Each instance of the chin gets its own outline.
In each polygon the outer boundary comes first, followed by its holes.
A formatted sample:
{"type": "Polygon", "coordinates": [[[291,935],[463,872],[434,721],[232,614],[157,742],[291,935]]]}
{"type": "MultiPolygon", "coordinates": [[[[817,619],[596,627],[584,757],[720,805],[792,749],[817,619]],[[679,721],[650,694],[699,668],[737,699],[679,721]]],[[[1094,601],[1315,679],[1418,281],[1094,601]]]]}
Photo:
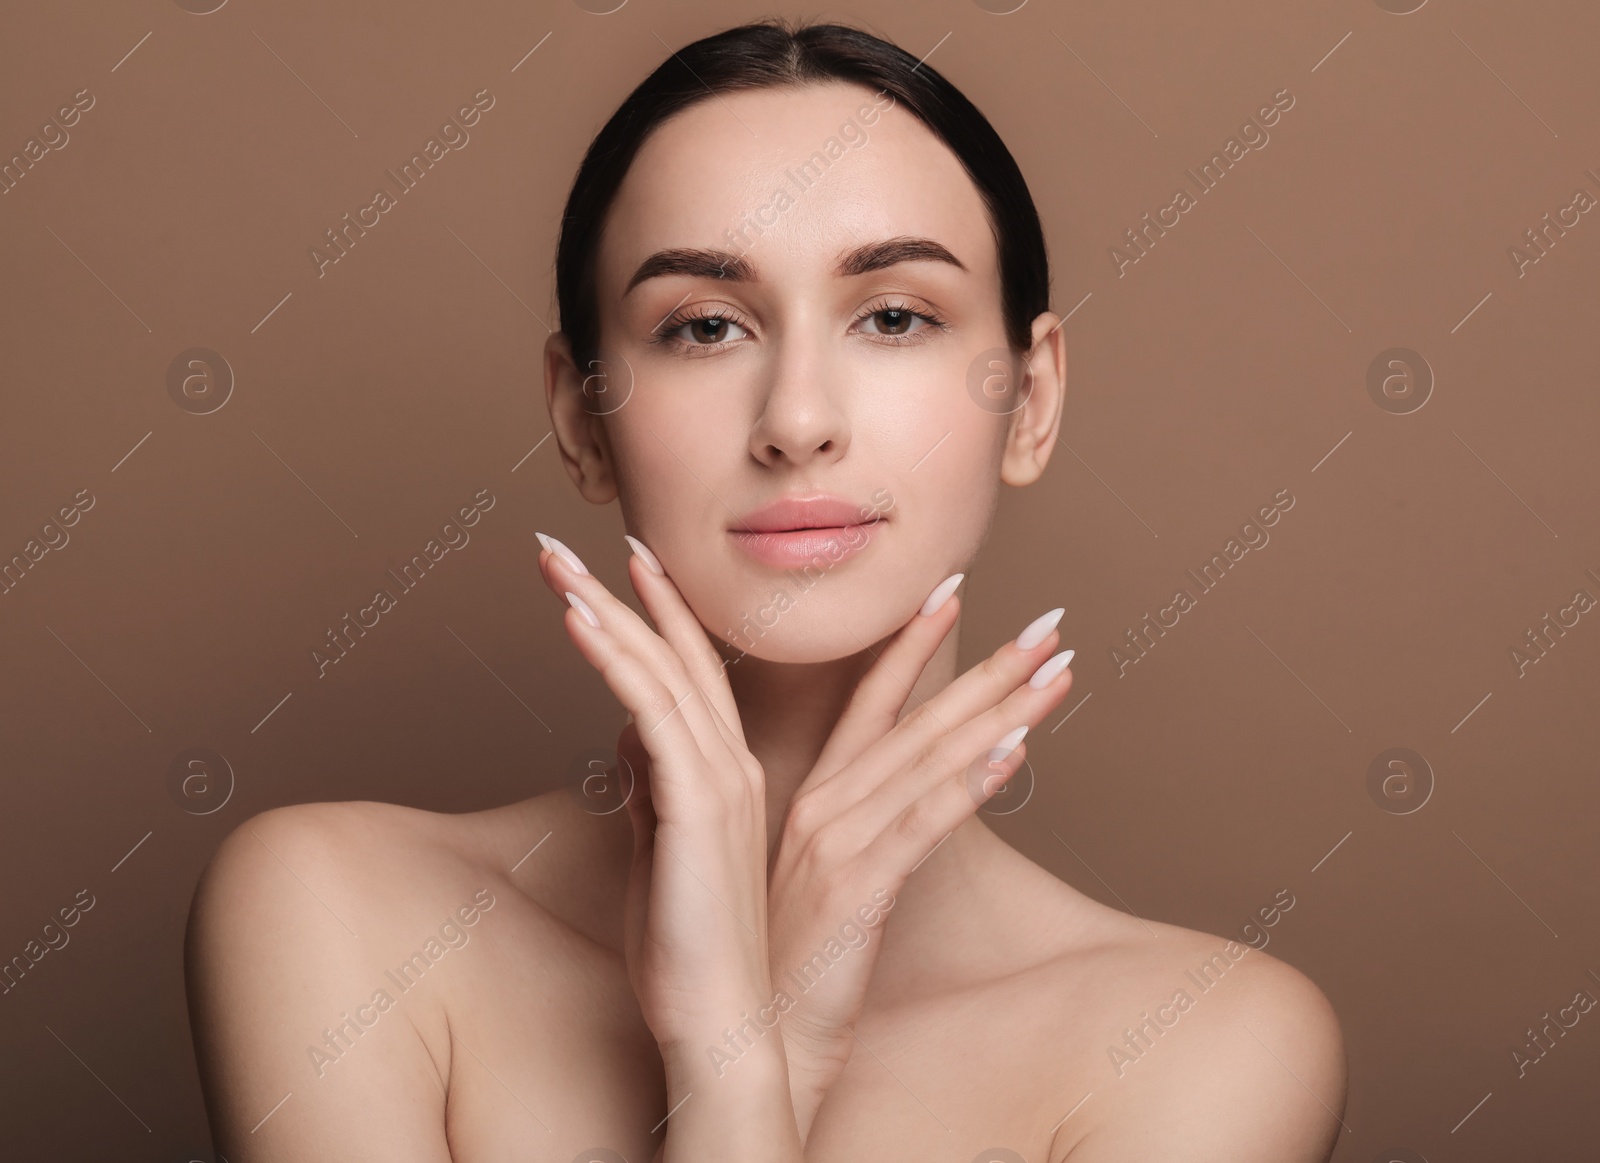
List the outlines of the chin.
{"type": "Polygon", "coordinates": [[[904,573],[897,576],[898,585],[881,575],[883,570],[858,569],[813,578],[798,572],[773,576],[769,582],[749,587],[749,599],[737,605],[712,603],[720,608],[715,621],[702,620],[712,634],[733,649],[735,657],[746,655],[767,661],[792,664],[823,663],[856,654],[879,643],[911,618],[925,596],[906,589],[904,573]]]}

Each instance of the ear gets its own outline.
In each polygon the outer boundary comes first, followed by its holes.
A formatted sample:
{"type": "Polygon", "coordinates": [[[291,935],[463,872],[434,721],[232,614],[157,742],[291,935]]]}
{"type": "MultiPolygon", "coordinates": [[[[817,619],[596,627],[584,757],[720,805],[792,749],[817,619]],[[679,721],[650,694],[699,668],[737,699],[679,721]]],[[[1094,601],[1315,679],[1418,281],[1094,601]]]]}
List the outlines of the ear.
{"type": "Polygon", "coordinates": [[[1001,465],[1001,479],[1007,484],[1020,487],[1033,483],[1043,472],[1056,444],[1064,400],[1066,365],[1065,338],[1060,326],[1063,320],[1052,312],[1045,312],[1036,317],[1032,325],[1032,346],[1025,359],[1026,382],[1032,386],[1022,406],[1012,413],[1001,465]]]}
{"type": "Polygon", "coordinates": [[[575,364],[568,336],[558,330],[547,339],[544,350],[545,387],[552,428],[563,464],[584,498],[595,504],[605,504],[616,498],[617,490],[613,468],[614,458],[601,416],[590,407],[592,382],[599,373],[586,372],[575,364]]]}

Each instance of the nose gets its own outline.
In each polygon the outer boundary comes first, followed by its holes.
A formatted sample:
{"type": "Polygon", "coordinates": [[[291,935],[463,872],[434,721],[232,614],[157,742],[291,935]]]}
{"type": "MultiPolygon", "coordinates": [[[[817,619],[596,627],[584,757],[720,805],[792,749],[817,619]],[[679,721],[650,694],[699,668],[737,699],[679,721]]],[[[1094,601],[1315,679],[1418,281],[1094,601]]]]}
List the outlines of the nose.
{"type": "Polygon", "coordinates": [[[848,418],[829,386],[839,380],[816,351],[799,344],[787,346],[780,354],[760,413],[752,427],[749,446],[752,455],[766,467],[778,467],[786,463],[800,468],[818,460],[828,464],[843,457],[851,439],[848,418]]]}

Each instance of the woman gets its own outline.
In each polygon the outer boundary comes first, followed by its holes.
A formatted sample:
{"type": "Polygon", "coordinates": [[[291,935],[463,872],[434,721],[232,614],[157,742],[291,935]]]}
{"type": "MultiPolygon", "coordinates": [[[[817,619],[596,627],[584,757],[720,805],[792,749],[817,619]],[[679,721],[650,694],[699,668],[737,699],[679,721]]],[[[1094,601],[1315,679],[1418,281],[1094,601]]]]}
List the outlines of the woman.
{"type": "Polygon", "coordinates": [[[578,786],[484,812],[448,816],[374,803],[306,804],[264,812],[227,838],[197,888],[187,948],[193,1024],[217,1148],[235,1163],[251,1160],[821,1160],[1326,1160],[1341,1128],[1346,1073],[1337,1019],[1315,984],[1264,952],[1103,907],[1008,848],[976,814],[1021,766],[1024,734],[1058,708],[1072,683],[1052,609],[966,674],[955,675],[959,582],[985,536],[1000,488],[1038,479],[1057,439],[1066,360],[1037,213],[1015,163],[983,116],[932,68],[879,39],[843,26],[759,23],[706,38],[675,53],[628,98],[590,147],[569,199],[556,262],[562,329],[546,345],[546,393],[562,460],[584,498],[620,504],[633,550],[628,575],[654,629],[558,540],[541,533],[540,567],[573,642],[631,715],[610,762],[578,786]]]}

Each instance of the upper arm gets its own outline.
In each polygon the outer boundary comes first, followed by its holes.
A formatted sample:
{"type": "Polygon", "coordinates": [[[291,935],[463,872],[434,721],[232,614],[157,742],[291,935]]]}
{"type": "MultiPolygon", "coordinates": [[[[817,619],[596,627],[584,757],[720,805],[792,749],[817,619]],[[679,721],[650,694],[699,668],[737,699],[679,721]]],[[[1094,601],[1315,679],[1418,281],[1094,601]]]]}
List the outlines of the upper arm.
{"type": "Polygon", "coordinates": [[[185,949],[186,981],[192,1030],[216,1149],[231,1158],[269,1163],[323,1159],[381,1158],[401,1163],[448,1163],[443,1086],[424,1044],[384,974],[362,931],[378,923],[371,910],[363,910],[360,881],[348,873],[355,859],[347,849],[360,843],[350,805],[309,804],[271,810],[244,822],[224,840],[200,879],[190,913],[185,949]]]}
{"type": "Polygon", "coordinates": [[[1223,980],[1206,994],[1185,982],[1195,1002],[1127,1074],[1104,1087],[1114,1102],[1114,1117],[1106,1118],[1063,1158],[1063,1163],[1103,1163],[1132,1158],[1157,1158],[1175,1163],[1227,1160],[1231,1163],[1326,1163],[1345,1128],[1342,1121],[1347,1085],[1345,1050],[1337,1017],[1324,994],[1308,977],[1281,961],[1254,949],[1229,972],[1238,980],[1223,980]]]}

